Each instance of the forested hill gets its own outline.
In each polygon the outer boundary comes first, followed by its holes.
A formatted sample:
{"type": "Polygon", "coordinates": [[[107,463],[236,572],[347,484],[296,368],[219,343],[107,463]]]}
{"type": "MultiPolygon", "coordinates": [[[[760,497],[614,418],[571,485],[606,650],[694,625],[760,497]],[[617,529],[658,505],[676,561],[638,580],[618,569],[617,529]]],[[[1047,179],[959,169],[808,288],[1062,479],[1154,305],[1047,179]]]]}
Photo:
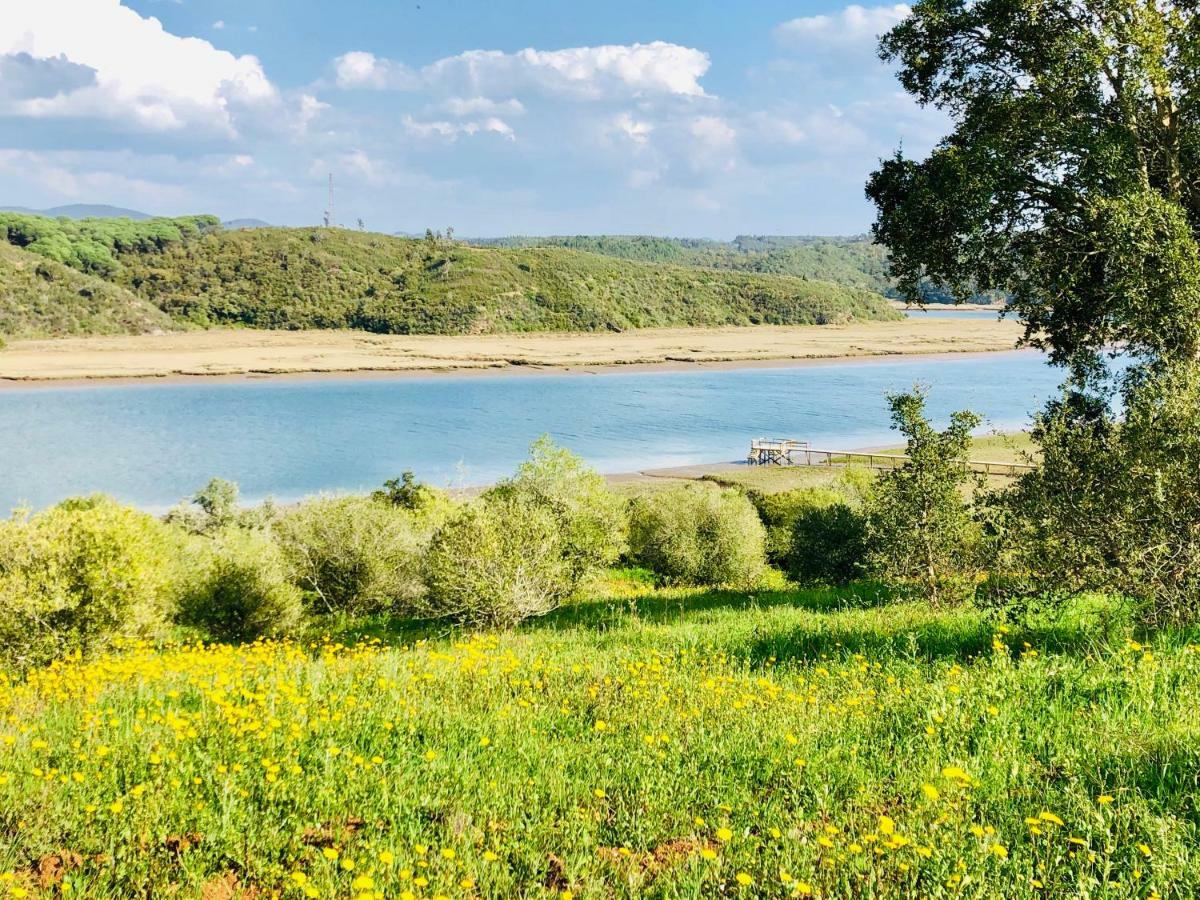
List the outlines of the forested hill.
{"type": "Polygon", "coordinates": [[[123,287],[6,243],[0,243],[0,336],[22,337],[119,334],[140,333],[168,330],[177,327],[171,318],[154,305],[123,287]]]}
{"type": "MultiPolygon", "coordinates": [[[[729,242],[630,235],[528,237],[518,236],[470,241],[477,246],[504,247],[559,247],[603,254],[617,258],[767,274],[776,274],[831,282],[865,289],[890,297],[898,297],[893,279],[889,276],[887,250],[864,235],[845,237],[760,235],[741,235],[729,242]]],[[[953,297],[929,284],[922,285],[924,303],[953,302],[953,297]]],[[[996,297],[980,297],[981,300],[992,300],[996,297]]]]}
{"type": "Polygon", "coordinates": [[[729,242],[647,236],[598,235],[594,236],[512,237],[471,241],[478,246],[507,247],[559,247],[598,253],[616,258],[770,274],[779,274],[826,281],[863,288],[887,295],[895,292],[888,276],[886,251],[867,237],[740,236],[729,242]]]}
{"type": "MultiPolygon", "coordinates": [[[[339,229],[316,228],[225,230],[212,216],[134,221],[115,219],[74,221],[0,213],[0,240],[120,287],[180,323],[205,326],[231,324],[269,328],[357,328],[386,333],[477,333],[543,330],[623,330],[628,328],[765,324],[816,324],[897,317],[882,298],[864,287],[781,275],[640,261],[562,247],[479,247],[438,239],[410,239],[339,229]]],[[[20,307],[27,298],[19,287],[6,303],[20,307]]],[[[15,334],[44,333],[50,329],[24,328],[15,334]]]]}

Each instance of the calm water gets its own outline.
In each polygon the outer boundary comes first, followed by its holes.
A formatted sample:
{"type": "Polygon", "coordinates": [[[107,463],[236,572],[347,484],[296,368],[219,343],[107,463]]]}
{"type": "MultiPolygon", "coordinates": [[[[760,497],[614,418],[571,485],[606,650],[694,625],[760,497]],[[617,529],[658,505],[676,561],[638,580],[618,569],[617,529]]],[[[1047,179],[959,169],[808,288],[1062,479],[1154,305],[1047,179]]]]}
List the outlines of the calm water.
{"type": "Polygon", "coordinates": [[[941,421],[954,409],[968,407],[985,415],[991,428],[1020,428],[1061,379],[1037,354],[1004,353],[972,358],[845,363],[776,368],[584,375],[535,375],[160,384],[0,390],[0,510],[25,501],[37,508],[71,495],[100,490],[155,510],[190,494],[215,474],[238,482],[247,500],[271,496],[284,500],[319,491],[368,489],[408,468],[438,484],[483,484],[511,471],[534,438],[547,432],[606,472],[742,458],[752,436],[784,436],[810,440],[816,447],[847,448],[895,442],[887,426],[885,393],[923,383],[931,387],[930,410],[941,421]]]}
{"type": "Polygon", "coordinates": [[[951,306],[931,305],[923,309],[914,309],[904,310],[906,316],[913,318],[999,318],[999,310],[977,309],[962,309],[951,306]]]}

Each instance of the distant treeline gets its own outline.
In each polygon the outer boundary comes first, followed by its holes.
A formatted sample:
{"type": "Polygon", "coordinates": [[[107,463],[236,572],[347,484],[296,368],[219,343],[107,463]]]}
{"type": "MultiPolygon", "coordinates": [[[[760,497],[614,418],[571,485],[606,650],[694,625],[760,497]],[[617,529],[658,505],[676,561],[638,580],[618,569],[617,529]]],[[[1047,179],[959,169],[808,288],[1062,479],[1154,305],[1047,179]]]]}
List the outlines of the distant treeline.
{"type": "Polygon", "coordinates": [[[56,219],[17,213],[0,213],[0,333],[16,336],[101,333],[232,324],[260,328],[354,328],[383,333],[463,334],[553,330],[594,331],[654,327],[835,323],[858,319],[888,319],[897,317],[867,280],[842,277],[815,281],[820,266],[811,266],[811,273],[772,271],[766,257],[761,268],[716,264],[720,255],[714,251],[712,265],[603,251],[600,246],[472,246],[439,238],[413,239],[327,228],[225,230],[214,216],[194,216],[171,219],[56,219]]]}

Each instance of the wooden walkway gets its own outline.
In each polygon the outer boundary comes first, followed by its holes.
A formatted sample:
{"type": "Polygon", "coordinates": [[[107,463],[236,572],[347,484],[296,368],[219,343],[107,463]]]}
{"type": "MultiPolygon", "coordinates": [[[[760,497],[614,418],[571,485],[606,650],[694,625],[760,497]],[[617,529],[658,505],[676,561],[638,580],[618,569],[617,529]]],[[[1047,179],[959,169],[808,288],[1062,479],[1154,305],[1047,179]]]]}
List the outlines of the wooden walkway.
{"type": "MultiPolygon", "coordinates": [[[[807,442],[785,439],[754,439],[746,461],[751,465],[800,466],[825,466],[829,467],[854,465],[883,470],[898,468],[908,461],[909,457],[903,454],[884,452],[823,450],[814,448],[807,442]]],[[[1016,477],[1035,468],[1032,464],[1023,463],[976,460],[965,460],[967,470],[980,474],[1007,477],[1016,477]]]]}

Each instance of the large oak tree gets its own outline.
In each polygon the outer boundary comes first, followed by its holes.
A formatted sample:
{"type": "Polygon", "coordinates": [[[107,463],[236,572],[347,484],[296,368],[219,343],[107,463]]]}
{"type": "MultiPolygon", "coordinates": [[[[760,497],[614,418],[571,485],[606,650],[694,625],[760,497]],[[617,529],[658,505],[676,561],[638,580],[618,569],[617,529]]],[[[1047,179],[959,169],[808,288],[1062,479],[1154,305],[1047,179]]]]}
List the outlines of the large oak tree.
{"type": "Polygon", "coordinates": [[[1106,348],[1118,342],[1150,365],[1195,358],[1200,347],[1200,259],[1196,240],[1200,214],[1200,3],[1152,0],[918,0],[909,16],[881,40],[880,57],[898,64],[901,83],[920,103],[945,110],[954,126],[926,159],[917,162],[898,153],[871,176],[866,192],[879,208],[874,236],[891,250],[893,271],[905,293],[915,300],[922,277],[943,283],[960,299],[986,289],[1007,292],[1027,328],[1027,339],[1080,376],[1095,372],[1106,348]]]}

